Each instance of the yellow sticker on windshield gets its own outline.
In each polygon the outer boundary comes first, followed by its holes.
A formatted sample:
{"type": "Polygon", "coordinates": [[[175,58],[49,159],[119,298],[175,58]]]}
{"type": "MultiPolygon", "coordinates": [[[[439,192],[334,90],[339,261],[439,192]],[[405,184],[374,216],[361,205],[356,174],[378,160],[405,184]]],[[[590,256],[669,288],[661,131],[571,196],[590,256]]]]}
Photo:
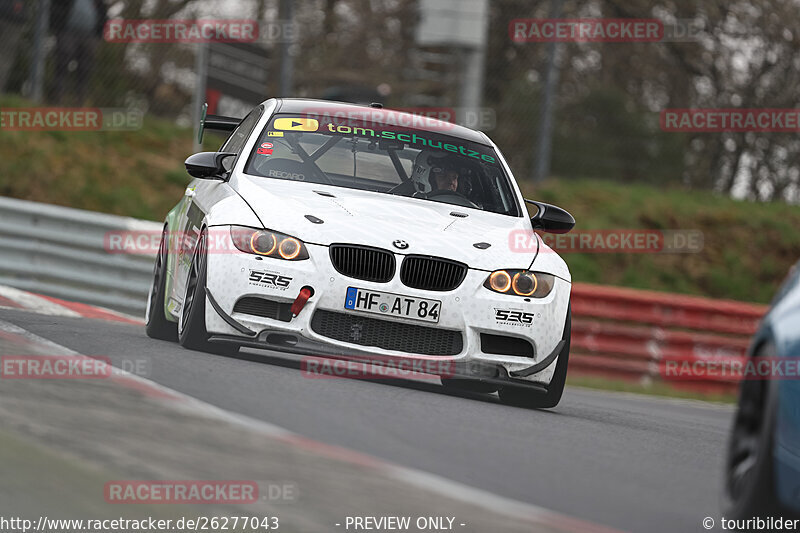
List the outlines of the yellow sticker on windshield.
{"type": "Polygon", "coordinates": [[[319,127],[319,123],[316,119],[298,118],[279,118],[274,121],[274,128],[276,129],[288,131],[311,131],[316,132],[319,127]]]}

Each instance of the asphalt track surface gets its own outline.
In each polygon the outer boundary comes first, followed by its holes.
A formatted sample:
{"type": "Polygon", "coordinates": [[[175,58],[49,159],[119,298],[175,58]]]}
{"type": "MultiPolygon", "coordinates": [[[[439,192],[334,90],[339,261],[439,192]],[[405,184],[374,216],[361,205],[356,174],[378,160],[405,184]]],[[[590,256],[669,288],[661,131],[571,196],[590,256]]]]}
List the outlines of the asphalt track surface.
{"type": "Polygon", "coordinates": [[[538,411],[500,405],[496,396],[446,393],[435,379],[428,382],[374,381],[347,379],[309,379],[300,372],[298,355],[248,350],[233,358],[188,351],[175,344],[149,339],[140,326],[91,319],[41,315],[19,310],[0,309],[0,319],[86,355],[108,356],[116,366],[124,367],[136,361],[149,379],[222,408],[275,424],[310,438],[359,451],[405,466],[423,470],[501,495],[603,525],[628,531],[656,532],[705,531],[700,522],[709,515],[719,523],[719,496],[726,437],[731,424],[731,407],[568,388],[556,410],[538,411]]]}

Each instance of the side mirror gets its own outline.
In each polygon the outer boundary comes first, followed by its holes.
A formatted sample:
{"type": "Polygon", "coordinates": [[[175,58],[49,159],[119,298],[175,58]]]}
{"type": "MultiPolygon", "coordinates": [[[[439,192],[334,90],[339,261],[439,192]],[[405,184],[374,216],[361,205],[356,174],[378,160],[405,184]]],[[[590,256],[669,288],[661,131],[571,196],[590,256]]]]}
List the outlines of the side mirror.
{"type": "Polygon", "coordinates": [[[188,173],[193,177],[201,179],[223,179],[224,175],[227,171],[223,165],[223,160],[229,157],[235,157],[236,153],[220,152],[201,152],[192,155],[186,159],[185,164],[188,173]]]}
{"type": "Polygon", "coordinates": [[[539,229],[545,232],[552,233],[566,233],[573,229],[575,222],[574,217],[567,211],[557,206],[541,202],[525,199],[526,203],[537,206],[538,212],[530,219],[534,230],[539,229]]]}

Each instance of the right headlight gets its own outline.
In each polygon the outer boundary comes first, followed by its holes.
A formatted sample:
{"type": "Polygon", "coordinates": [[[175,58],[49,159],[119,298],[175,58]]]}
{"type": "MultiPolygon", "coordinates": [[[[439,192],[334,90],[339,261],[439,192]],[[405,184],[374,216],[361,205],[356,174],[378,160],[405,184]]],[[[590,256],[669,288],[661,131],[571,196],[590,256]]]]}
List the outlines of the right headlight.
{"type": "Polygon", "coordinates": [[[260,230],[239,226],[230,226],[231,237],[236,248],[243,252],[287,260],[303,260],[308,258],[308,253],[304,244],[297,238],[269,230],[260,230]]]}
{"type": "Polygon", "coordinates": [[[551,292],[554,285],[555,276],[549,274],[516,269],[514,270],[498,270],[491,273],[487,278],[483,286],[497,293],[515,295],[525,297],[540,298],[544,298],[551,292]]]}

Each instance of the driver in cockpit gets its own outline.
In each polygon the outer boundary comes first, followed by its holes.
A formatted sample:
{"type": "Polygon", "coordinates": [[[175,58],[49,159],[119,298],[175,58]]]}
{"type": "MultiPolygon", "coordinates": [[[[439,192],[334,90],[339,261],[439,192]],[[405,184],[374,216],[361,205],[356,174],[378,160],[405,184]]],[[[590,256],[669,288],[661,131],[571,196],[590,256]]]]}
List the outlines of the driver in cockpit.
{"type": "Polygon", "coordinates": [[[449,190],[455,192],[458,190],[458,185],[459,173],[457,169],[446,166],[435,166],[431,168],[431,183],[435,190],[449,190]]]}
{"type": "Polygon", "coordinates": [[[428,151],[422,151],[417,157],[415,163],[412,178],[416,192],[424,194],[439,190],[446,190],[458,192],[459,180],[459,172],[458,165],[453,162],[450,157],[444,154],[439,154],[428,151]]]}

